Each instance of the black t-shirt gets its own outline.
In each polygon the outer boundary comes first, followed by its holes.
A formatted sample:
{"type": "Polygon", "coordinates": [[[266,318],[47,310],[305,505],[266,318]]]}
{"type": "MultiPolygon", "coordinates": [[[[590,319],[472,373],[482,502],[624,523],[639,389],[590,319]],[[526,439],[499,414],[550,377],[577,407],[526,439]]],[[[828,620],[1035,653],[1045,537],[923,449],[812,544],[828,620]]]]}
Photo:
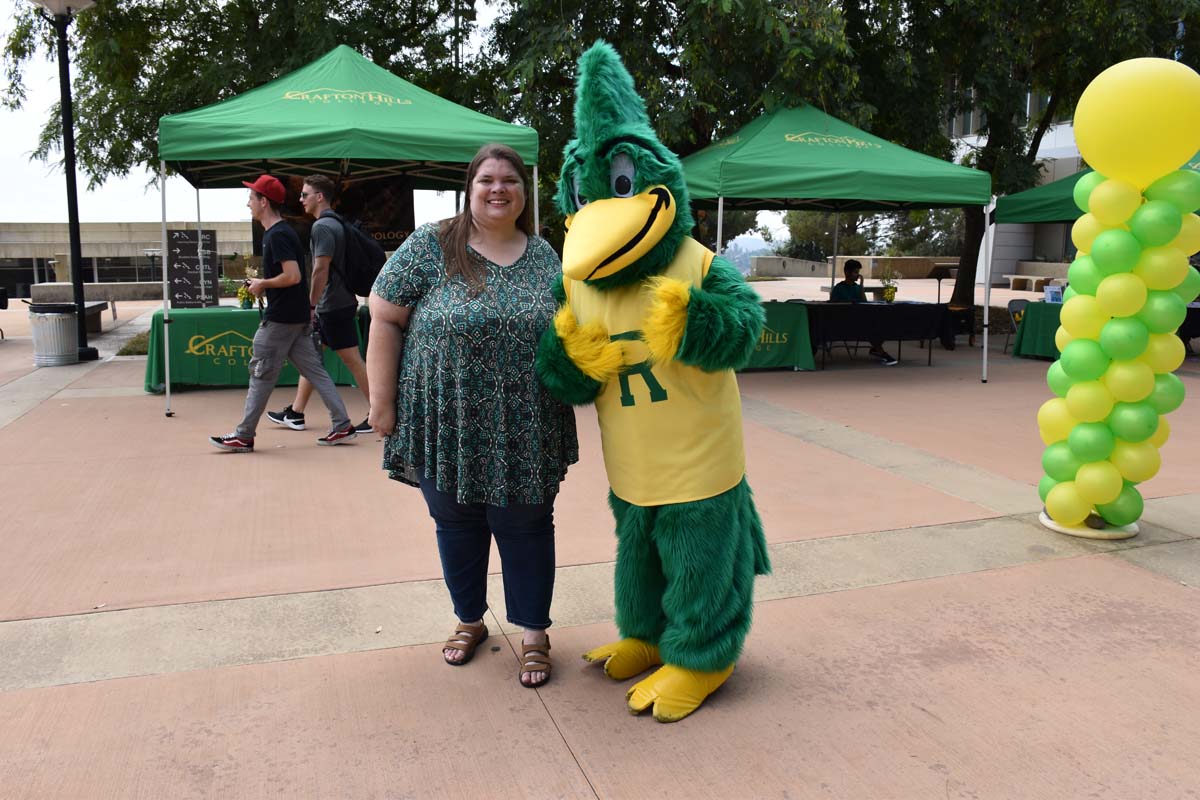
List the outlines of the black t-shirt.
{"type": "Polygon", "coordinates": [[[289,287],[278,289],[268,288],[266,293],[268,303],[263,319],[274,322],[291,324],[308,322],[310,318],[310,308],[307,283],[303,268],[304,258],[301,242],[295,231],[285,221],[281,220],[265,231],[262,242],[264,278],[271,279],[283,273],[282,262],[295,261],[300,267],[301,282],[289,287]]]}

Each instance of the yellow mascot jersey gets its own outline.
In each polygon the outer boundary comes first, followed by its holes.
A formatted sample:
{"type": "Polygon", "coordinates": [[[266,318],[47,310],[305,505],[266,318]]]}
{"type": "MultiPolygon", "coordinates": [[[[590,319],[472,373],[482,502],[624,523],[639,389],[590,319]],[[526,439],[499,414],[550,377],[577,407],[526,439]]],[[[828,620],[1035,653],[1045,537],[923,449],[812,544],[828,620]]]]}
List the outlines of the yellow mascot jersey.
{"type": "MultiPolygon", "coordinates": [[[[564,278],[564,291],[580,325],[599,319],[613,340],[622,342],[625,367],[620,377],[605,384],[595,400],[608,479],[616,496],[636,506],[653,506],[707,499],[738,485],[745,472],[740,396],[733,370],[709,372],[674,361],[652,364],[640,331],[652,297],[643,283],[601,292],[584,283],[564,278]]],[[[714,254],[692,238],[685,238],[663,275],[700,288],[714,254]]]]}

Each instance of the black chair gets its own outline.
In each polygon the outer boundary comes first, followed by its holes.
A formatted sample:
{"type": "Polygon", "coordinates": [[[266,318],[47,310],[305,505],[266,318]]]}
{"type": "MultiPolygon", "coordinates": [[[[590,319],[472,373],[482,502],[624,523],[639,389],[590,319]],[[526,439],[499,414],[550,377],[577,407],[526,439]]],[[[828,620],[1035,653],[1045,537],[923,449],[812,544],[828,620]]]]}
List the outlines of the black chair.
{"type": "MultiPolygon", "coordinates": [[[[0,287],[0,310],[4,310],[8,308],[8,295],[6,287],[0,287]]],[[[0,328],[0,340],[4,340],[5,336],[3,328],[0,328]]]]}
{"type": "Polygon", "coordinates": [[[1017,328],[1024,316],[1025,309],[1029,302],[1027,299],[1013,299],[1008,302],[1007,307],[1011,321],[1011,326],[1009,330],[1006,334],[1006,338],[1002,353],[1007,351],[1012,334],[1017,328]]]}

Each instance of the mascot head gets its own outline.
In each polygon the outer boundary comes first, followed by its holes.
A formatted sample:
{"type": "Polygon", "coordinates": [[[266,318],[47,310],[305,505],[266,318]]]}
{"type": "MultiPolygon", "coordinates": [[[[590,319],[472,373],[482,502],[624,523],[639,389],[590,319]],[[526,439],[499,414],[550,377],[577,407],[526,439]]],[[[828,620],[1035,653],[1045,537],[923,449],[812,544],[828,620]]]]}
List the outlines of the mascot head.
{"type": "Polygon", "coordinates": [[[604,289],[632,284],[662,271],[671,261],[679,245],[694,225],[680,160],[660,142],[650,124],[644,104],[614,48],[599,41],[580,57],[574,113],[576,138],[567,144],[557,195],[558,206],[566,216],[568,230],[564,241],[563,270],[565,276],[604,289]]]}

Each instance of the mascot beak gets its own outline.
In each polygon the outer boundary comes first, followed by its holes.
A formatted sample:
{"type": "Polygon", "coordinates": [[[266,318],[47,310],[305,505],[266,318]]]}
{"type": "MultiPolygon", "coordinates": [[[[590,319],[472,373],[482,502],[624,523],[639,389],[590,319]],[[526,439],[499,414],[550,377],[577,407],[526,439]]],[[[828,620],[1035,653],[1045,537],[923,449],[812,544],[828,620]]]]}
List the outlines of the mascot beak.
{"type": "Polygon", "coordinates": [[[658,243],[671,227],[676,215],[676,203],[669,190],[660,184],[632,197],[597,200],[586,205],[570,218],[568,233],[564,241],[563,274],[571,280],[594,280],[614,274],[642,258],[658,243]]]}

